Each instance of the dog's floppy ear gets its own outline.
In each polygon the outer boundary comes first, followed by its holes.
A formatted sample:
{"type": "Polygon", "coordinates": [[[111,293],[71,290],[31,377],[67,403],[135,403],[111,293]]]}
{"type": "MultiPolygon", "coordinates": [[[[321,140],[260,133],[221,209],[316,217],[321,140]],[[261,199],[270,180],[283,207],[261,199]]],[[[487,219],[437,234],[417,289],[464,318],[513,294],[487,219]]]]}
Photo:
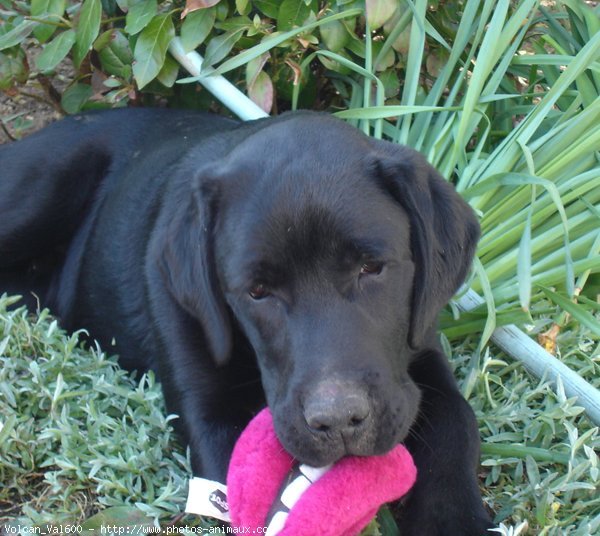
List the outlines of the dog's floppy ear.
{"type": "Polygon", "coordinates": [[[216,271],[214,251],[214,228],[218,205],[218,188],[215,181],[201,182],[197,178],[191,181],[190,187],[179,190],[179,199],[172,200],[171,210],[165,211],[174,216],[163,229],[162,243],[157,254],[158,265],[169,292],[175,300],[187,313],[200,322],[211,354],[217,366],[225,365],[229,361],[232,347],[232,336],[229,316],[216,271]]]}
{"type": "Polygon", "coordinates": [[[422,155],[411,149],[380,141],[381,150],[377,162],[378,173],[386,188],[404,209],[409,217],[411,249],[415,268],[415,280],[413,286],[410,344],[416,348],[420,347],[427,332],[433,325],[441,309],[451,298],[463,282],[471,265],[480,231],[478,222],[472,209],[457,193],[452,185],[443,179],[433,167],[429,165],[422,155]]]}

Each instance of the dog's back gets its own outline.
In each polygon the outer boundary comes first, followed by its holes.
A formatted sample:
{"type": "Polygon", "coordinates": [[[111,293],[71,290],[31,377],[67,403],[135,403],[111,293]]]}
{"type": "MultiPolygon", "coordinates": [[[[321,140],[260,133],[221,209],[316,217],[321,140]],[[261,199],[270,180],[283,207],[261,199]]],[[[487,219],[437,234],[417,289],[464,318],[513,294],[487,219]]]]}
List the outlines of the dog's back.
{"type": "MultiPolygon", "coordinates": [[[[64,294],[76,276],[73,270],[76,263],[67,259],[79,255],[73,246],[73,240],[82,243],[107,190],[117,185],[111,183],[128,177],[126,170],[132,166],[145,166],[150,169],[165,165],[160,155],[182,154],[195,142],[220,130],[234,129],[238,122],[212,116],[209,123],[205,113],[156,109],[127,109],[96,112],[69,117],[53,124],[21,141],[0,146],[0,284],[2,292],[21,295],[30,309],[49,304],[58,315],[67,316],[67,300],[64,294]],[[71,271],[64,277],[60,297],[56,288],[60,281],[57,271],[67,260],[71,271]]],[[[125,218],[137,217],[131,214],[122,214],[125,218]]]]}

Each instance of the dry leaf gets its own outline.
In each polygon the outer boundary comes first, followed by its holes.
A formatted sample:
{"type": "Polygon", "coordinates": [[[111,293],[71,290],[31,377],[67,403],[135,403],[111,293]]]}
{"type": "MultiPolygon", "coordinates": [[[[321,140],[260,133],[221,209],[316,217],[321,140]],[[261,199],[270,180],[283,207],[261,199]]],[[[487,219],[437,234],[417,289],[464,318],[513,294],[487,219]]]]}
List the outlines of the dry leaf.
{"type": "Polygon", "coordinates": [[[547,331],[538,335],[538,341],[541,346],[547,351],[553,355],[556,355],[557,347],[557,337],[560,331],[558,324],[553,324],[547,331]]]}
{"type": "Polygon", "coordinates": [[[209,8],[219,3],[221,0],[186,0],[186,4],[181,16],[181,19],[185,18],[186,15],[196,10],[209,8]]]}

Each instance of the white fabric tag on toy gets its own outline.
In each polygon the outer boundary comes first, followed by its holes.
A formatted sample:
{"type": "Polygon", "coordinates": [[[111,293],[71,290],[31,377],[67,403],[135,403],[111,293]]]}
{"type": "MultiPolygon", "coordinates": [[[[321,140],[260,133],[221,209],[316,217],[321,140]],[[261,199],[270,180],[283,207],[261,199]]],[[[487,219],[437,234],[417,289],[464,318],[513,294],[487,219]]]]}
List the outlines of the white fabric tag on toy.
{"type": "Polygon", "coordinates": [[[185,512],[193,514],[212,517],[226,522],[230,522],[230,517],[229,508],[227,500],[227,486],[221,483],[214,481],[197,477],[194,477],[189,480],[189,486],[188,495],[185,512]]]}

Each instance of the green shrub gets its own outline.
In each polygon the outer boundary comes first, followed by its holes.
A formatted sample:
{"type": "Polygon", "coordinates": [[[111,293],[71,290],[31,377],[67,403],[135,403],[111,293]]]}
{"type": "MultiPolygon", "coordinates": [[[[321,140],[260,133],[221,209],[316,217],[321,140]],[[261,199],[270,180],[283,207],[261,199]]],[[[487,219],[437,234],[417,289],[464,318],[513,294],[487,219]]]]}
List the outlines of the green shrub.
{"type": "Polygon", "coordinates": [[[15,520],[24,517],[29,523],[61,523],[84,519],[101,505],[105,507],[138,504],[143,512],[158,517],[179,512],[184,498],[176,492],[185,489],[191,472],[185,453],[172,438],[171,417],[166,416],[161,390],[151,372],[136,380],[98,349],[88,350],[81,349],[78,332],[68,336],[44,310],[37,318],[30,318],[24,308],[7,312],[7,306],[16,300],[0,295],[0,483],[0,522],[4,516],[1,504],[13,504],[15,520]]]}
{"type": "MultiPolygon", "coordinates": [[[[205,67],[216,66],[233,53],[247,49],[281,33],[310,22],[318,24],[286,40],[232,74],[232,81],[240,84],[267,109],[290,108],[295,80],[301,84],[300,101],[307,106],[317,104],[323,107],[343,103],[336,95],[334,84],[325,75],[326,71],[342,75],[344,67],[324,57],[301,76],[299,64],[306,55],[316,49],[331,51],[351,59],[364,58],[364,45],[361,35],[365,20],[357,16],[364,3],[355,1],[323,2],[299,0],[270,1],[224,0],[203,3],[213,7],[187,10],[181,0],[44,0],[16,1],[0,0],[0,67],[0,89],[16,88],[28,78],[51,77],[67,57],[72,63],[69,86],[60,94],[60,104],[65,112],[72,113],[83,109],[144,103],[149,104],[165,98],[173,105],[206,108],[212,102],[204,95],[199,95],[195,85],[175,85],[180,67],[167,52],[169,43],[174,35],[180,35],[185,50],[199,49],[205,56],[205,67]],[[25,50],[33,44],[42,49],[33,62],[26,62],[25,50]],[[319,22],[341,12],[348,15],[323,24],[319,22]]],[[[389,69],[389,93],[397,92],[399,79],[392,80],[394,69],[389,69]]],[[[394,63],[394,51],[386,60],[387,65],[394,63]]]]}

